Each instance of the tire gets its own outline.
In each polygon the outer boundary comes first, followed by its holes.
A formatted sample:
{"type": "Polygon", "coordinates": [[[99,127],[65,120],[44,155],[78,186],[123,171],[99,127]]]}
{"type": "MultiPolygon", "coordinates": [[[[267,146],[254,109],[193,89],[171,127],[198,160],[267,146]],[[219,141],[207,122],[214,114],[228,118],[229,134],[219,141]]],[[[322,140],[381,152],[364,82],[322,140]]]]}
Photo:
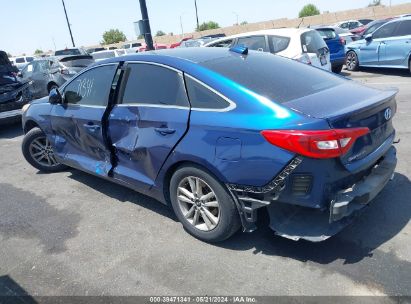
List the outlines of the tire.
{"type": "Polygon", "coordinates": [[[194,166],[186,166],[178,169],[173,175],[170,182],[170,200],[174,211],[177,217],[187,232],[199,239],[208,242],[220,242],[232,236],[240,227],[240,220],[237,208],[231,196],[225,186],[209,173],[198,167],[194,166]],[[202,190],[197,192],[193,187],[202,190]]]}
{"type": "Polygon", "coordinates": [[[50,144],[42,130],[38,128],[33,128],[26,134],[23,140],[22,145],[22,150],[24,158],[35,168],[43,172],[49,173],[58,172],[66,169],[68,167],[59,163],[55,160],[53,151],[50,144]],[[35,155],[41,153],[37,156],[35,155]]]}
{"type": "Polygon", "coordinates": [[[346,56],[346,64],[347,70],[352,71],[357,71],[359,68],[359,62],[357,54],[353,51],[349,51],[346,56]]]}
{"type": "Polygon", "coordinates": [[[336,73],[337,74],[341,73],[343,66],[344,65],[339,65],[337,66],[333,66],[332,68],[332,72],[336,73]]]}

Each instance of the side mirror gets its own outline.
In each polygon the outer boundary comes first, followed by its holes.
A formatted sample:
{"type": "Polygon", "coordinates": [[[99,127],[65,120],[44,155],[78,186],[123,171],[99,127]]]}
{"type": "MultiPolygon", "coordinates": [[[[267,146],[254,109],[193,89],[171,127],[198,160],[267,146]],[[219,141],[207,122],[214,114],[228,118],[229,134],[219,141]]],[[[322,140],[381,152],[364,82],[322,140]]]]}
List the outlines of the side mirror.
{"type": "Polygon", "coordinates": [[[368,42],[370,42],[374,39],[373,38],[372,34],[369,34],[365,36],[365,40],[368,42]]]}
{"type": "Polygon", "coordinates": [[[52,104],[61,104],[63,103],[63,99],[61,94],[58,89],[52,89],[49,94],[49,103],[52,104]]]}

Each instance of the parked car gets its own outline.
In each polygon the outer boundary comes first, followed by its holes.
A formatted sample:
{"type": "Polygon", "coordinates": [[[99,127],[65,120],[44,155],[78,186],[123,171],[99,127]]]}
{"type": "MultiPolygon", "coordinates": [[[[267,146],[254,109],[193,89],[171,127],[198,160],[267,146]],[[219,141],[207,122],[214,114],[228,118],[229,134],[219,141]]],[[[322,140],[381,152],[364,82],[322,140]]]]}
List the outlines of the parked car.
{"type": "Polygon", "coordinates": [[[90,48],[86,50],[88,54],[91,54],[95,52],[107,50],[106,49],[105,47],[98,47],[96,48],[90,48]]]}
{"type": "Polygon", "coordinates": [[[21,108],[32,99],[29,90],[29,82],[25,82],[19,81],[16,76],[18,69],[12,65],[5,51],[0,51],[0,125],[3,125],[14,122],[20,119],[22,113],[21,108]]]}
{"type": "Polygon", "coordinates": [[[344,38],[340,37],[332,27],[323,27],[314,27],[320,34],[326,43],[328,48],[330,51],[330,59],[333,73],[340,73],[342,69],[345,62],[345,44],[346,42],[344,38]]]}
{"type": "Polygon", "coordinates": [[[15,57],[11,58],[11,62],[20,70],[28,63],[32,62],[34,59],[34,57],[32,56],[22,56],[18,57],[15,57]]]}
{"type": "Polygon", "coordinates": [[[345,45],[354,41],[361,39],[361,37],[355,34],[354,34],[348,30],[337,27],[330,27],[334,29],[334,30],[339,36],[341,39],[342,37],[345,42],[344,45],[345,45]]]}
{"type": "Polygon", "coordinates": [[[142,45],[142,43],[138,42],[134,42],[132,43],[127,43],[123,44],[122,48],[126,50],[126,53],[136,53],[138,50],[142,45]]]}
{"type": "MultiPolygon", "coordinates": [[[[166,44],[154,43],[154,46],[155,50],[167,49],[169,47],[166,44]]],[[[142,43],[142,47],[141,45],[136,52],[145,52],[147,50],[147,46],[146,43],[142,43]]]]}
{"type": "Polygon", "coordinates": [[[333,25],[344,29],[351,30],[357,28],[365,24],[362,23],[358,20],[347,20],[349,21],[345,21],[339,22],[333,25]]]}
{"type": "Polygon", "coordinates": [[[392,20],[392,18],[388,18],[386,19],[382,19],[376,20],[367,24],[351,30],[351,33],[355,34],[361,37],[362,37],[365,35],[371,34],[377,29],[384,24],[391,20],[392,20]]]}
{"type": "Polygon", "coordinates": [[[99,61],[109,58],[117,57],[121,56],[126,55],[126,50],[122,49],[117,49],[113,50],[105,50],[92,53],[91,55],[96,62],[99,61]]]}
{"type": "Polygon", "coordinates": [[[394,68],[409,69],[411,73],[411,17],[392,19],[380,27],[371,34],[369,34],[363,39],[347,45],[346,64],[348,70],[352,71],[356,70],[361,66],[394,68]]]}
{"type": "Polygon", "coordinates": [[[172,49],[113,58],[84,70],[58,90],[53,90],[49,97],[35,101],[24,108],[23,125],[25,134],[22,144],[23,155],[30,164],[44,172],[55,172],[70,166],[144,193],[170,205],[187,231],[201,240],[215,242],[228,238],[242,226],[244,231],[256,230],[257,210],[263,208],[269,213],[271,227],[279,235],[296,240],[300,238],[315,241],[327,239],[342,229],[381,191],[392,176],[396,165],[395,149],[392,145],[395,134],[392,119],[396,110],[395,91],[381,91],[283,57],[255,51],[244,52],[244,48],[236,47],[231,49],[217,48],[172,49]]]}
{"type": "Polygon", "coordinates": [[[198,38],[200,39],[195,39],[187,40],[182,42],[179,47],[181,48],[192,47],[201,47],[208,43],[212,42],[213,41],[217,39],[215,38],[198,38]]]}
{"type": "Polygon", "coordinates": [[[25,82],[30,81],[31,83],[30,89],[31,95],[35,98],[40,98],[48,95],[51,90],[59,87],[76,74],[83,69],[94,63],[93,57],[89,55],[79,55],[75,56],[68,56],[52,57],[36,60],[30,63],[18,73],[21,80],[25,82]]]}
{"type": "Polygon", "coordinates": [[[57,56],[63,56],[80,55],[88,55],[87,51],[82,48],[65,48],[67,49],[59,50],[55,51],[54,55],[57,56]]]}
{"type": "Polygon", "coordinates": [[[171,44],[169,47],[170,48],[174,48],[179,47],[182,43],[186,41],[191,40],[193,39],[192,35],[191,37],[186,37],[180,40],[179,42],[171,44]]]}
{"type": "Polygon", "coordinates": [[[267,52],[289,58],[330,71],[331,69],[329,49],[326,44],[317,31],[305,28],[284,28],[280,29],[276,29],[264,30],[253,32],[244,33],[219,39],[204,45],[206,47],[229,47],[237,45],[241,45],[245,46],[250,50],[254,50],[267,52]]]}

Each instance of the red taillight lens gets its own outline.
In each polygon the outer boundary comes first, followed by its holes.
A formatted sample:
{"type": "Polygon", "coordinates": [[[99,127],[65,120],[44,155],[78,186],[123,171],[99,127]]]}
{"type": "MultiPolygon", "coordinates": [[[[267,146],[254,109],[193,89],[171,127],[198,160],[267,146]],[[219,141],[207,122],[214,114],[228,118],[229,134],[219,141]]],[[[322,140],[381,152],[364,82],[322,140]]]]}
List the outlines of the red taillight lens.
{"type": "Polygon", "coordinates": [[[369,133],[371,131],[367,128],[350,128],[346,129],[314,130],[270,130],[262,131],[261,133],[266,140],[272,144],[282,148],[296,153],[305,156],[313,158],[319,158],[323,159],[340,157],[348,152],[356,140],[358,138],[369,133]]]}
{"type": "Polygon", "coordinates": [[[340,37],[340,41],[342,45],[346,45],[346,40],[342,37],[340,37]]]}

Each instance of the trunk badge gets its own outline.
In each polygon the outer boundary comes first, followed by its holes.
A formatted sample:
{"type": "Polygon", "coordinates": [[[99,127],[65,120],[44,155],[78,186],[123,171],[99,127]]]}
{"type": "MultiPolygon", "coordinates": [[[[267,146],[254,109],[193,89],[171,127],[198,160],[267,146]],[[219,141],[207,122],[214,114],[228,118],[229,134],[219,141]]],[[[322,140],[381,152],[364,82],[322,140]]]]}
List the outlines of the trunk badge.
{"type": "Polygon", "coordinates": [[[392,112],[391,108],[387,108],[384,113],[384,116],[387,121],[391,118],[392,114],[392,112]]]}

